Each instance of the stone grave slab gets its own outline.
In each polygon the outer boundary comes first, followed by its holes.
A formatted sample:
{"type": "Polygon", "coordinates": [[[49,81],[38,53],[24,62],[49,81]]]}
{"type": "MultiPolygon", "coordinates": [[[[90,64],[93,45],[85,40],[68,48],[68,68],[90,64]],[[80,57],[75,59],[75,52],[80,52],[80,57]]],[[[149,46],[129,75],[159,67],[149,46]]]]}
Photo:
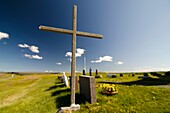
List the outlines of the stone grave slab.
{"type": "Polygon", "coordinates": [[[85,97],[86,100],[90,102],[89,103],[93,104],[93,103],[97,102],[96,95],[96,86],[95,77],[93,76],[85,76],[81,75],[83,76],[79,76],[80,90],[80,94],[85,97]]]}
{"type": "Polygon", "coordinates": [[[63,72],[63,81],[67,87],[69,87],[68,80],[67,75],[66,77],[65,72],[63,72]]]}

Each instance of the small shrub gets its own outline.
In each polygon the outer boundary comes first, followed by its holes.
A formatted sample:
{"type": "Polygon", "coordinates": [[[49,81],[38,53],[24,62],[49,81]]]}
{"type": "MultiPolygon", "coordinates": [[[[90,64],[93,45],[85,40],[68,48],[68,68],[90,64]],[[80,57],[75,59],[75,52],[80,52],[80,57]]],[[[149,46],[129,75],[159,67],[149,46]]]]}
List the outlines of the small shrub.
{"type": "Polygon", "coordinates": [[[144,73],[144,76],[148,76],[148,73],[144,73]]]}
{"type": "Polygon", "coordinates": [[[123,77],[123,74],[120,74],[120,77],[123,77]]]}
{"type": "Polygon", "coordinates": [[[170,71],[169,71],[165,73],[166,76],[170,76],[170,71]]]}
{"type": "Polygon", "coordinates": [[[161,76],[161,74],[159,74],[156,72],[151,72],[150,74],[154,76],[162,77],[161,76]]]}

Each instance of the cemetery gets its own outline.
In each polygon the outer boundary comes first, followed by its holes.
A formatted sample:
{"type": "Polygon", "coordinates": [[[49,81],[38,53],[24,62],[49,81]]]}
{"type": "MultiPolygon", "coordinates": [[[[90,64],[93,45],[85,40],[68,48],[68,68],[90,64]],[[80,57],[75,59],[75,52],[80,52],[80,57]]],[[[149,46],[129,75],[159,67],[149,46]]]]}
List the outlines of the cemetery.
{"type": "MultiPolygon", "coordinates": [[[[164,72],[160,72],[158,76],[154,76],[149,73],[150,78],[139,78],[137,77],[145,74],[141,73],[133,73],[136,76],[128,76],[133,74],[131,73],[123,73],[123,77],[120,77],[120,73],[114,73],[118,77],[114,78],[107,77],[108,73],[100,72],[99,73],[103,78],[95,78],[95,72],[93,72],[91,77],[88,72],[87,75],[82,75],[82,73],[76,73],[79,80],[78,85],[78,90],[75,95],[75,103],[80,105],[80,109],[72,112],[78,113],[97,112],[110,112],[108,113],[117,112],[166,112],[170,111],[170,105],[169,107],[170,99],[169,95],[170,93],[170,76],[164,72]],[[109,88],[113,85],[116,88],[117,92],[116,94],[104,94],[103,92],[104,86],[109,88]],[[91,89],[87,90],[88,86],[86,80],[92,80],[91,89]],[[82,81],[81,82],[81,76],[85,76],[82,79],[87,79],[82,81]],[[90,99],[85,97],[92,97],[90,99]],[[86,90],[82,89],[86,87],[86,90]],[[91,95],[87,95],[91,92],[91,95]]],[[[5,113],[9,112],[26,113],[24,112],[30,113],[34,112],[39,113],[45,112],[54,113],[62,107],[66,107],[70,106],[70,98],[71,94],[70,91],[70,87],[67,87],[64,81],[61,81],[59,76],[63,76],[63,73],[57,74],[36,74],[28,73],[21,75],[23,76],[18,75],[14,75],[12,78],[10,73],[4,73],[0,75],[0,92],[1,90],[0,98],[0,112],[5,113]]],[[[70,73],[64,73],[69,79],[70,73]]],[[[70,82],[70,80],[67,81],[70,82]]]]}
{"type": "MultiPolygon", "coordinates": [[[[72,29],[66,29],[48,26],[40,25],[35,28],[38,32],[43,34],[45,30],[46,31],[56,33],[64,34],[71,35],[71,54],[69,55],[70,59],[68,59],[70,64],[70,72],[55,72],[49,71],[36,73],[32,72],[20,72],[4,72],[0,73],[0,113],[99,113],[97,112],[106,113],[123,113],[154,112],[170,112],[170,71],[144,72],[109,72],[101,72],[97,69],[97,65],[89,66],[93,65],[88,62],[89,72],[86,68],[85,56],[84,59],[84,68],[78,72],[76,62],[77,57],[81,57],[82,54],[77,54],[77,44],[79,36],[97,39],[104,39],[105,37],[101,34],[99,34],[81,31],[78,30],[77,17],[77,6],[74,4],[72,12],[72,29]]],[[[34,46],[30,46],[26,44],[18,44],[18,47],[29,50],[29,52],[40,53],[38,47],[34,46]]],[[[103,56],[105,57],[100,57],[95,60],[91,60],[91,63],[112,62],[113,60],[111,56],[103,56]]],[[[34,54],[30,55],[24,53],[22,57],[31,59],[29,60],[38,59],[43,59],[43,57],[34,54]]],[[[115,65],[121,65],[125,62],[115,60],[115,65]]],[[[61,65],[61,62],[57,62],[56,65],[61,65]]],[[[97,43],[103,40],[99,40],[95,42],[97,43]]],[[[5,35],[5,38],[8,38],[8,35],[5,35]]],[[[21,50],[23,53],[27,50],[21,50]]],[[[67,66],[66,61],[63,61],[67,66]]],[[[45,21],[41,21],[41,23],[45,22],[47,24],[45,21]]]]}

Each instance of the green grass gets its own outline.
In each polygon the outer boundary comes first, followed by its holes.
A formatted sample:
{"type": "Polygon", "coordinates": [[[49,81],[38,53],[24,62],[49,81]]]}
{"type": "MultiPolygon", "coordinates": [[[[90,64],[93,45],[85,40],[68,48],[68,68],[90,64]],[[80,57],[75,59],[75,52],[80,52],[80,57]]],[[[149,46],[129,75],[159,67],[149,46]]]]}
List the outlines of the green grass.
{"type": "MultiPolygon", "coordinates": [[[[125,112],[123,113],[130,112],[152,112],[156,113],[165,112],[170,112],[170,89],[158,87],[154,85],[169,85],[170,81],[169,77],[162,76],[162,78],[150,75],[153,79],[138,79],[139,74],[133,77],[125,73],[123,77],[119,77],[119,73],[117,78],[106,78],[106,73],[99,73],[103,75],[103,78],[96,79],[96,86],[100,86],[98,85],[103,83],[100,81],[115,82],[118,90],[118,94],[114,95],[103,95],[101,92],[101,87],[96,87],[97,93],[97,103],[93,104],[89,104],[78,92],[76,95],[76,103],[81,104],[81,109],[74,113],[89,113],[87,112],[96,113],[104,113],[125,112]],[[117,82],[122,82],[118,84],[117,82]]],[[[0,113],[54,113],[61,107],[70,105],[70,89],[64,86],[64,84],[60,82],[57,78],[58,74],[30,74],[22,76],[16,75],[12,78],[10,74],[0,74],[0,113]]],[[[66,74],[69,75],[71,74],[66,74]]],[[[81,74],[76,74],[79,75],[81,74]]]]}
{"type": "Polygon", "coordinates": [[[4,82],[0,83],[0,92],[1,90],[0,97],[0,112],[7,113],[31,113],[49,113],[47,112],[51,113],[56,111],[55,100],[56,99],[51,97],[51,92],[46,91],[49,87],[55,84],[55,76],[53,75],[46,75],[40,76],[36,75],[32,76],[31,75],[29,76],[15,76],[14,78],[10,78],[10,75],[9,78],[11,79],[4,80],[2,81],[4,82]]]}

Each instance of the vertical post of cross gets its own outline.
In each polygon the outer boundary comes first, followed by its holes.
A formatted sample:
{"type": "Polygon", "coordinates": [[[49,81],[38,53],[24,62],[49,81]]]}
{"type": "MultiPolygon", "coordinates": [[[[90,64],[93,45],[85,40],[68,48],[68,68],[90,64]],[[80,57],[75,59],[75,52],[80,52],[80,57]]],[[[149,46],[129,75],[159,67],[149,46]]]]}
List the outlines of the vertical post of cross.
{"type": "Polygon", "coordinates": [[[76,74],[75,76],[76,72],[76,55],[75,57],[76,49],[76,32],[77,28],[76,30],[77,26],[77,7],[78,6],[74,5],[73,10],[73,30],[72,45],[72,61],[71,76],[71,82],[72,80],[71,89],[71,104],[75,104],[75,78],[76,74]]]}

